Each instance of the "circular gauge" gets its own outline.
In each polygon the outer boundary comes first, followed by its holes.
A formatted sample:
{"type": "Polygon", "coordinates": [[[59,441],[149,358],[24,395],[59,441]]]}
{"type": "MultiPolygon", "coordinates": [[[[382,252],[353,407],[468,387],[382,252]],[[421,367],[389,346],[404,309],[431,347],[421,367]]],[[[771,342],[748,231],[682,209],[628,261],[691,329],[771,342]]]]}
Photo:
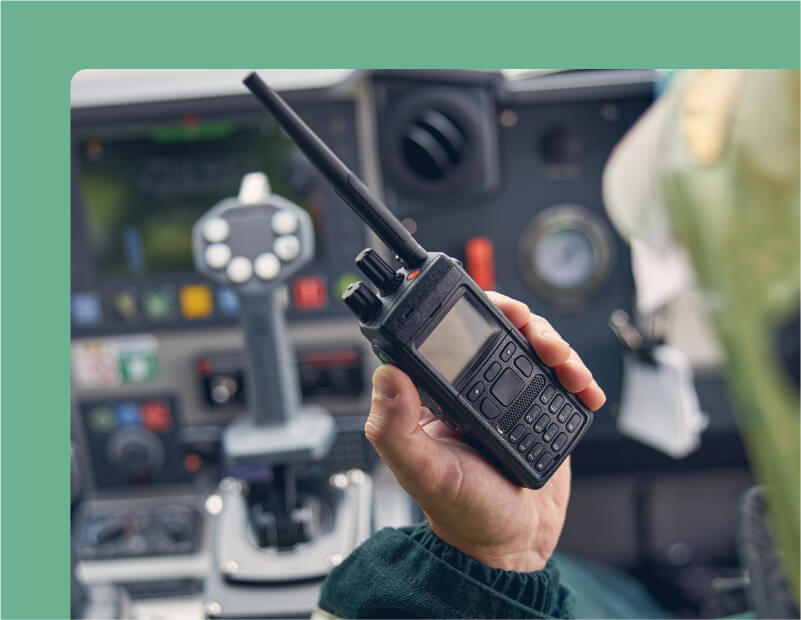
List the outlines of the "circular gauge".
{"type": "Polygon", "coordinates": [[[556,301],[571,302],[584,300],[606,281],[611,270],[613,248],[611,242],[611,235],[605,224],[586,209],[576,205],[559,205],[545,210],[534,220],[521,239],[519,259],[524,276],[531,286],[540,294],[556,301]]]}

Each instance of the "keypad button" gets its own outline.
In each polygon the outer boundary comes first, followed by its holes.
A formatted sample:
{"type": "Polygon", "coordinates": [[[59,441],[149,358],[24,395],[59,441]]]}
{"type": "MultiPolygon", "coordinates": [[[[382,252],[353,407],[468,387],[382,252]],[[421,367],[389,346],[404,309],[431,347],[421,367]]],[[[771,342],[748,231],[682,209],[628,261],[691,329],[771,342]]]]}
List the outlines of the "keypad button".
{"type": "Polygon", "coordinates": [[[555,389],[549,385],[544,390],[540,397],[541,403],[548,404],[555,393],[555,389]]]}
{"type": "Polygon", "coordinates": [[[489,419],[493,419],[499,415],[500,411],[496,405],[489,399],[485,398],[480,405],[480,409],[483,415],[489,419]]]}
{"type": "Polygon", "coordinates": [[[565,433],[560,433],[550,446],[556,453],[564,447],[566,443],[567,437],[565,433]]]}
{"type": "Polygon", "coordinates": [[[549,409],[552,413],[556,413],[559,409],[564,401],[564,398],[560,395],[556,395],[553,399],[549,406],[549,409]]]}
{"type": "Polygon", "coordinates": [[[555,424],[551,424],[546,430],[543,435],[543,440],[549,444],[554,438],[558,430],[558,426],[555,424]]]}
{"type": "Polygon", "coordinates": [[[511,358],[515,351],[516,347],[514,343],[510,342],[505,346],[500,355],[501,360],[507,361],[511,358]]]}
{"type": "Polygon", "coordinates": [[[520,355],[515,361],[515,365],[522,374],[527,377],[531,376],[533,369],[533,364],[530,359],[525,356],[520,355]]]}
{"type": "Polygon", "coordinates": [[[500,376],[492,387],[491,392],[498,400],[502,405],[506,406],[510,405],[522,390],[524,383],[515,372],[507,368],[500,376]]]}
{"type": "Polygon", "coordinates": [[[557,417],[558,421],[562,423],[566,422],[572,411],[572,409],[569,405],[565,404],[560,411],[557,417]]]}
{"type": "MultiPolygon", "coordinates": [[[[533,424],[535,420],[542,410],[538,405],[533,405],[528,411],[525,415],[525,422],[528,424],[533,424]]],[[[540,430],[536,432],[541,432],[540,430]]]]}
{"type": "Polygon", "coordinates": [[[501,365],[497,362],[493,362],[485,371],[484,377],[487,381],[491,381],[495,379],[501,370],[501,365]]]}
{"type": "Polygon", "coordinates": [[[544,449],[544,445],[538,442],[526,455],[526,459],[530,462],[534,462],[538,456],[542,453],[544,449]]]}
{"type": "Polygon", "coordinates": [[[521,438],[525,432],[525,427],[522,425],[518,425],[509,433],[509,439],[510,443],[517,443],[521,438]]]}
{"type": "Polygon", "coordinates": [[[545,453],[537,462],[535,466],[536,469],[541,472],[545,470],[552,461],[552,457],[549,453],[545,453]]]}
{"type": "Polygon", "coordinates": [[[481,394],[485,390],[485,385],[481,382],[477,382],[471,389],[468,395],[469,401],[475,401],[481,394]]]}
{"type": "Polygon", "coordinates": [[[536,422],[534,426],[534,432],[539,434],[543,432],[546,428],[550,420],[547,415],[543,414],[536,422]]]}
{"type": "Polygon", "coordinates": [[[578,429],[581,425],[581,416],[578,414],[574,414],[569,421],[566,426],[566,430],[569,432],[573,432],[578,429]]]}
{"type": "Polygon", "coordinates": [[[532,434],[528,433],[523,438],[517,447],[518,451],[521,453],[525,453],[531,446],[535,439],[535,438],[532,434]]]}

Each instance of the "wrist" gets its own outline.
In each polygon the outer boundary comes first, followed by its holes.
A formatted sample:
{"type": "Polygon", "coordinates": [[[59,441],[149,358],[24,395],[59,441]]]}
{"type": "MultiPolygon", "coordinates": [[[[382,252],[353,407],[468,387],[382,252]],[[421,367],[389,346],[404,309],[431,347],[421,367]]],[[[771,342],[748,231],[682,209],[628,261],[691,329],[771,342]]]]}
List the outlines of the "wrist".
{"type": "Polygon", "coordinates": [[[429,526],[433,533],[443,541],[465,555],[490,567],[521,573],[529,573],[543,570],[552,553],[547,553],[533,547],[530,541],[515,543],[493,544],[478,544],[453,535],[450,531],[439,528],[436,523],[429,521],[429,526]]]}

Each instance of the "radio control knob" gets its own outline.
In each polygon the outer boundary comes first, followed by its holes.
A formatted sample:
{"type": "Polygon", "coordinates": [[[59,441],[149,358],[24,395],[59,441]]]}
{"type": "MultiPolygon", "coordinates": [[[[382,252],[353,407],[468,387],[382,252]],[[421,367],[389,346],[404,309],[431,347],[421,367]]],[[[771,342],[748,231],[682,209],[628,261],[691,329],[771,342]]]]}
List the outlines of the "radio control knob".
{"type": "Polygon", "coordinates": [[[341,296],[344,302],[362,322],[368,322],[373,319],[381,308],[381,302],[375,294],[369,289],[365,283],[360,281],[350,284],[341,296]]]}
{"type": "Polygon", "coordinates": [[[373,249],[367,248],[358,255],[355,261],[358,268],[368,277],[371,282],[375,284],[382,296],[386,296],[397,290],[404,277],[395,270],[373,249]]]}

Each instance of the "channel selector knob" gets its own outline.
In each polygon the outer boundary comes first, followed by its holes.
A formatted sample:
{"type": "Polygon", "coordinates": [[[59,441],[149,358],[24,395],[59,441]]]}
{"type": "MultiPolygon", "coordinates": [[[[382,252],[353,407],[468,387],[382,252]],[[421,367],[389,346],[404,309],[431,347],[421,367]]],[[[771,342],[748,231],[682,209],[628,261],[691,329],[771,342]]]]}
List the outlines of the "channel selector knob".
{"type": "Polygon", "coordinates": [[[381,302],[375,294],[369,289],[365,283],[359,281],[349,285],[342,295],[342,299],[344,302],[362,322],[368,322],[375,317],[381,306],[381,302]]]}
{"type": "Polygon", "coordinates": [[[403,280],[403,276],[391,267],[374,249],[367,248],[358,255],[355,261],[357,266],[369,279],[378,289],[382,296],[388,295],[395,291],[403,280]]]}

